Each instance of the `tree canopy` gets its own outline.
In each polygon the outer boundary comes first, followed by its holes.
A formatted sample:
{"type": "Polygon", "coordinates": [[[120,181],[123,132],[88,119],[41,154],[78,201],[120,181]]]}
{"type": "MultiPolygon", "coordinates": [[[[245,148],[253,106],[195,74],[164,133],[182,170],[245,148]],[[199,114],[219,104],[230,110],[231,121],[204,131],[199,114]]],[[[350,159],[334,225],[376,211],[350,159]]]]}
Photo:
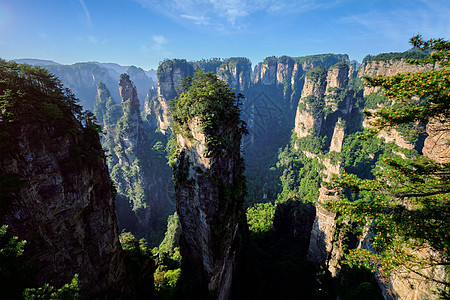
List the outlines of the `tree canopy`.
{"type": "MultiPolygon", "coordinates": [[[[328,203],[329,207],[339,212],[341,220],[358,223],[362,228],[366,227],[366,237],[371,247],[352,250],[346,257],[348,264],[369,267],[386,275],[401,270],[418,274],[429,280],[438,282],[449,289],[448,273],[446,279],[429,277],[424,270],[442,265],[448,265],[450,221],[450,162],[438,163],[422,155],[418,155],[411,159],[406,159],[399,156],[382,159],[376,168],[375,179],[362,179],[353,174],[343,172],[341,178],[335,184],[356,194],[356,199],[352,200],[344,196],[338,201],[328,203]],[[424,249],[430,249],[427,255],[421,255],[424,249]]],[[[441,123],[444,132],[449,130],[450,98],[449,42],[442,39],[432,39],[425,41],[418,35],[411,39],[412,45],[421,49],[430,51],[428,57],[422,60],[408,60],[413,64],[436,64],[432,71],[365,78],[368,85],[382,87],[385,95],[391,99],[394,105],[381,107],[373,113],[365,112],[366,116],[376,116],[364,138],[373,138],[381,129],[396,128],[403,124],[415,124],[432,120],[441,123]]]]}

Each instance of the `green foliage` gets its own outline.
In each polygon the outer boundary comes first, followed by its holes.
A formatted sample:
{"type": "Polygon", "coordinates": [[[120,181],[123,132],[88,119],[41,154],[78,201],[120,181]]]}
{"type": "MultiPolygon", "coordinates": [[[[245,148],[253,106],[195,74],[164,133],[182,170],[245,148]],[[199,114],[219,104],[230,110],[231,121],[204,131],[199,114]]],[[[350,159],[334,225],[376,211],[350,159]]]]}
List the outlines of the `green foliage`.
{"type": "Polygon", "coordinates": [[[329,67],[339,62],[340,61],[349,61],[348,55],[344,54],[320,54],[316,55],[313,55],[301,57],[295,57],[294,60],[298,63],[302,63],[307,62],[312,64],[313,65],[322,65],[325,67],[329,67]]]}
{"type": "Polygon", "coordinates": [[[325,79],[326,79],[327,75],[327,68],[326,68],[322,66],[318,66],[311,69],[306,73],[305,77],[307,77],[317,82],[317,81],[321,81],[325,79]]]}
{"type": "Polygon", "coordinates": [[[329,68],[331,70],[337,68],[348,68],[348,62],[344,61],[341,61],[333,65],[329,68]]]}
{"type": "MultiPolygon", "coordinates": [[[[4,138],[0,144],[2,156],[13,153],[17,144],[16,137],[23,126],[40,126],[39,133],[29,142],[36,143],[43,139],[61,137],[65,135],[75,135],[79,133],[86,133],[92,143],[100,130],[93,114],[88,111],[84,112],[81,106],[77,104],[78,100],[70,90],[64,89],[62,83],[56,77],[40,67],[27,65],[20,65],[0,59],[0,136],[4,138]]],[[[103,156],[103,152],[99,153],[88,143],[84,143],[90,145],[81,145],[84,154],[90,154],[103,156]]]]}
{"type": "MultiPolygon", "coordinates": [[[[375,175],[371,172],[383,151],[384,153],[385,146],[383,146],[381,139],[375,139],[365,140],[358,138],[363,133],[359,132],[348,135],[344,141],[341,153],[342,153],[344,170],[353,174],[358,174],[359,178],[373,179],[375,175]]],[[[390,148],[385,150],[391,150],[390,148]]]]}
{"type": "Polygon", "coordinates": [[[2,123],[10,125],[18,121],[37,122],[48,122],[57,121],[64,125],[63,112],[69,112],[76,116],[80,122],[83,115],[81,106],[77,105],[78,100],[75,97],[69,90],[64,89],[60,81],[53,75],[38,66],[20,65],[0,59],[0,115],[2,123]]]}
{"type": "Polygon", "coordinates": [[[321,97],[316,97],[312,95],[306,97],[301,99],[299,103],[299,109],[301,110],[305,110],[309,113],[316,119],[324,116],[325,100],[321,97]]]}
{"type": "Polygon", "coordinates": [[[139,262],[143,259],[146,259],[152,256],[151,250],[147,248],[147,244],[144,238],[139,240],[139,241],[135,238],[133,234],[129,232],[124,232],[120,234],[119,238],[122,248],[129,259],[133,261],[139,262]]]}
{"type": "Polygon", "coordinates": [[[380,89],[379,91],[371,93],[371,94],[365,96],[364,99],[364,107],[367,109],[378,109],[380,106],[385,105],[389,105],[391,104],[391,100],[385,96],[384,96],[382,91],[380,89]]]}
{"type": "Polygon", "coordinates": [[[404,60],[413,59],[419,59],[421,60],[427,58],[428,55],[417,48],[411,48],[413,49],[403,52],[394,52],[378,54],[378,55],[371,57],[369,61],[382,61],[395,60],[406,59],[404,60]]]}
{"type": "Polygon", "coordinates": [[[193,67],[195,71],[200,70],[204,72],[209,72],[216,73],[219,67],[223,64],[223,60],[219,58],[213,58],[209,59],[203,59],[196,61],[193,62],[193,67]]]}
{"type": "Polygon", "coordinates": [[[278,196],[278,201],[285,201],[289,199],[294,199],[311,202],[315,202],[318,198],[321,179],[321,175],[320,171],[324,168],[317,158],[309,158],[300,150],[296,150],[292,145],[287,147],[279,153],[279,161],[276,167],[283,170],[281,178],[282,191],[278,196]]]}
{"type": "Polygon", "coordinates": [[[177,213],[176,212],[168,217],[167,228],[164,239],[159,246],[159,251],[165,253],[173,253],[174,249],[178,247],[180,235],[181,233],[181,227],[177,213]]]}
{"type": "Polygon", "coordinates": [[[23,290],[27,283],[28,276],[27,271],[24,267],[21,258],[23,254],[26,241],[19,241],[18,237],[12,235],[7,232],[8,226],[3,224],[0,228],[0,289],[2,297],[9,298],[19,298],[23,290]]]}
{"type": "MultiPolygon", "coordinates": [[[[426,280],[437,280],[422,273],[424,269],[448,264],[450,241],[448,237],[450,212],[450,163],[438,163],[420,155],[407,159],[394,155],[387,156],[386,152],[377,163],[372,179],[364,179],[354,174],[344,172],[336,185],[350,189],[353,193],[353,197],[343,197],[340,201],[329,203],[329,207],[340,213],[340,219],[359,223],[370,228],[369,241],[375,250],[358,249],[350,251],[345,260],[351,266],[364,266],[388,276],[399,269],[406,270],[424,276],[426,280]],[[436,256],[417,256],[421,249],[430,247],[440,254],[436,256]]],[[[393,99],[393,103],[402,103],[400,108],[396,105],[381,108],[371,114],[379,118],[372,123],[375,127],[372,133],[391,127],[396,128],[400,125],[436,119],[444,124],[444,131],[448,131],[449,109],[449,96],[450,87],[448,63],[450,44],[443,39],[432,39],[426,42],[418,35],[411,39],[412,45],[435,51],[422,61],[415,60],[411,63],[423,63],[436,62],[442,65],[441,69],[426,72],[399,74],[389,77],[379,77],[367,79],[370,85],[381,86],[385,89],[385,95],[393,99]]],[[[447,289],[450,284],[447,279],[440,284],[447,289]]],[[[355,149],[360,149],[369,144],[361,144],[355,149]]]]}
{"type": "Polygon", "coordinates": [[[163,241],[158,248],[153,249],[153,253],[156,259],[156,269],[154,276],[155,288],[160,299],[168,299],[173,298],[173,295],[177,286],[178,280],[181,274],[181,258],[179,246],[179,242],[181,231],[179,220],[176,213],[173,215],[169,216],[168,221],[167,230],[163,241]]]}
{"type": "MultiPolygon", "coordinates": [[[[188,77],[183,79],[181,85],[182,93],[179,98],[176,98],[171,101],[171,108],[173,119],[172,127],[175,134],[181,134],[187,137],[191,137],[190,134],[189,124],[194,118],[198,118],[203,128],[206,138],[208,149],[211,153],[218,151],[223,152],[227,152],[227,147],[234,147],[235,141],[229,141],[229,136],[219,131],[223,123],[230,127],[237,126],[239,141],[242,134],[247,133],[245,123],[240,120],[240,105],[241,95],[236,96],[224,81],[219,80],[215,74],[197,71],[193,78],[188,77]]],[[[170,161],[173,161],[173,157],[177,153],[172,153],[170,161]]]]}
{"type": "Polygon", "coordinates": [[[327,138],[326,136],[322,137],[317,136],[313,131],[312,133],[304,137],[300,138],[294,138],[293,141],[297,147],[303,151],[306,151],[313,154],[319,154],[323,151],[325,146],[325,142],[327,138]]]}
{"type": "Polygon", "coordinates": [[[181,258],[180,251],[179,247],[175,247],[171,252],[167,252],[159,251],[157,253],[156,270],[154,274],[154,278],[155,286],[156,290],[163,299],[167,295],[172,295],[174,292],[181,274],[181,258]]]}
{"type": "Polygon", "coordinates": [[[125,255],[127,265],[131,271],[131,275],[136,286],[136,290],[137,298],[149,298],[153,297],[154,289],[153,277],[152,275],[155,269],[152,251],[148,248],[146,240],[144,239],[137,240],[134,235],[129,232],[122,232],[119,237],[120,242],[125,255]]]}
{"type": "Polygon", "coordinates": [[[271,203],[257,203],[252,207],[247,209],[247,221],[250,231],[254,233],[260,233],[267,232],[272,229],[273,223],[273,219],[275,212],[275,206],[271,203]]]}
{"type": "Polygon", "coordinates": [[[59,289],[56,288],[48,284],[43,285],[42,287],[36,288],[26,288],[23,294],[24,299],[29,300],[37,299],[60,300],[75,300],[80,298],[79,291],[80,293],[80,284],[78,278],[78,274],[75,274],[73,278],[70,283],[66,284],[59,289]]]}
{"type": "Polygon", "coordinates": [[[381,291],[372,273],[362,268],[352,268],[344,267],[342,271],[340,277],[341,277],[340,296],[344,299],[353,300],[364,299],[372,300],[380,299],[378,300],[384,299],[382,295],[381,291]]]}
{"type": "Polygon", "coordinates": [[[394,108],[386,107],[380,109],[374,113],[366,112],[367,116],[376,116],[376,121],[370,122],[373,127],[372,132],[374,133],[381,129],[403,123],[418,122],[425,122],[433,118],[444,123],[449,118],[450,112],[450,68],[449,70],[450,42],[440,39],[431,40],[427,42],[422,41],[421,36],[415,36],[411,40],[414,46],[419,47],[423,50],[430,49],[432,52],[427,59],[422,60],[416,59],[409,60],[410,63],[416,64],[435,63],[440,64],[443,68],[424,72],[402,74],[398,74],[391,77],[386,77],[380,76],[373,78],[365,77],[368,85],[384,87],[384,95],[397,101],[395,102],[404,104],[394,108]]]}

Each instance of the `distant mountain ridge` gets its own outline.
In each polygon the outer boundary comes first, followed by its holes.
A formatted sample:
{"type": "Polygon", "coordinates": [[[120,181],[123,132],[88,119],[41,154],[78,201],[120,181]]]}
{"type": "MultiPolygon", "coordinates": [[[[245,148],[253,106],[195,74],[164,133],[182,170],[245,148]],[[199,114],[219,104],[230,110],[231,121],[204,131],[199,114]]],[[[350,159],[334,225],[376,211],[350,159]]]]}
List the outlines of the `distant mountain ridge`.
{"type": "MultiPolygon", "coordinates": [[[[17,63],[19,63],[23,64],[24,63],[32,65],[46,66],[49,65],[63,65],[63,64],[50,60],[37,59],[27,58],[22,58],[18,59],[11,59],[17,63]]],[[[106,68],[114,71],[120,74],[124,73],[132,66],[123,66],[117,63],[103,63],[95,61],[91,61],[87,63],[94,63],[106,68]]],[[[156,70],[154,69],[150,69],[148,70],[144,70],[145,74],[154,81],[156,82],[157,77],[156,74],[156,70]]]]}
{"type": "Polygon", "coordinates": [[[46,66],[49,65],[59,65],[61,64],[50,60],[33,59],[27,58],[23,58],[21,59],[12,59],[17,63],[24,64],[24,63],[32,65],[46,66]]]}
{"type": "Polygon", "coordinates": [[[146,71],[141,68],[133,66],[123,66],[116,63],[84,62],[80,62],[69,65],[62,64],[49,60],[33,59],[25,58],[23,59],[14,59],[15,62],[41,66],[60,78],[66,88],[71,89],[80,100],[80,104],[86,109],[93,111],[97,93],[97,84],[102,81],[111,92],[113,99],[120,99],[117,83],[121,74],[128,73],[131,79],[135,82],[141,106],[143,108],[144,101],[147,95],[148,90],[156,87],[156,70],[148,70],[146,71]]]}

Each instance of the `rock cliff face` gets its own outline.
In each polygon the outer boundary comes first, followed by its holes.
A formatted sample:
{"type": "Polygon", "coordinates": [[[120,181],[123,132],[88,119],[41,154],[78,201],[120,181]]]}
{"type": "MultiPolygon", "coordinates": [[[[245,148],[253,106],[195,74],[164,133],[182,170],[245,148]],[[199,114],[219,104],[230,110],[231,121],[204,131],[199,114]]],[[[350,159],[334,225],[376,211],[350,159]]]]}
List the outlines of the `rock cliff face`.
{"type": "Polygon", "coordinates": [[[248,59],[244,58],[229,58],[224,61],[217,71],[217,74],[219,78],[227,82],[229,86],[237,92],[242,92],[246,90],[250,87],[251,81],[251,74],[252,70],[251,67],[251,63],[248,59]]]}
{"type": "MultiPolygon", "coordinates": [[[[339,190],[330,189],[322,184],[319,191],[319,197],[316,206],[316,215],[313,227],[311,233],[311,237],[307,257],[308,260],[318,265],[325,266],[330,272],[333,277],[337,278],[341,269],[340,262],[343,255],[341,239],[337,239],[337,243],[334,243],[336,239],[335,234],[337,229],[336,222],[337,213],[326,208],[322,205],[329,201],[337,200],[339,196],[339,190]]],[[[344,140],[345,130],[340,119],[339,119],[335,126],[331,142],[330,151],[341,152],[343,140],[344,140]]],[[[324,166],[323,181],[327,182],[331,182],[333,175],[339,175],[341,171],[341,163],[332,163],[329,158],[325,158],[322,162],[324,166]]]]}
{"type": "Polygon", "coordinates": [[[113,90],[111,88],[116,83],[107,70],[107,69],[95,63],[77,63],[72,65],[51,65],[44,67],[47,69],[61,79],[61,80],[67,88],[71,89],[80,100],[80,104],[86,109],[93,110],[94,103],[97,90],[97,85],[100,81],[107,85],[114,93],[114,95],[118,95],[117,90],[113,90]]]}
{"type": "MultiPolygon", "coordinates": [[[[325,136],[331,137],[321,150],[323,155],[334,151],[340,154],[346,132],[344,124],[354,118],[356,113],[353,107],[358,95],[348,86],[349,80],[349,66],[347,62],[340,62],[327,69],[320,67],[311,69],[305,76],[304,84],[296,114],[294,131],[299,141],[295,146],[309,157],[316,157],[318,156],[300,148],[303,140],[307,140],[314,136],[321,139],[325,136]]],[[[336,220],[336,212],[326,209],[323,204],[338,199],[340,190],[331,190],[322,184],[319,190],[319,196],[315,205],[315,219],[312,227],[307,259],[317,265],[325,267],[337,279],[340,269],[340,260],[343,255],[342,246],[336,240],[337,229],[336,220]]],[[[341,171],[341,162],[333,161],[328,157],[318,157],[319,161],[324,166],[321,178],[323,182],[330,182],[333,175],[339,175],[341,171]]]]}
{"type": "MultiPolygon", "coordinates": [[[[175,188],[177,203],[177,209],[182,229],[181,247],[182,255],[186,260],[184,271],[194,276],[193,280],[207,285],[208,290],[216,292],[219,299],[230,299],[236,257],[242,242],[243,231],[245,227],[245,214],[242,207],[243,197],[240,205],[236,203],[225,203],[231,200],[227,194],[238,184],[236,181],[238,176],[242,171],[242,161],[238,158],[240,155],[239,142],[234,145],[234,152],[228,152],[222,157],[209,157],[205,134],[202,131],[200,122],[196,120],[191,123],[189,127],[194,139],[193,141],[177,135],[177,142],[181,150],[175,170],[175,188]]],[[[236,137],[233,132],[227,130],[231,140],[237,141],[241,139],[236,137]]]]}
{"type": "Polygon", "coordinates": [[[284,97],[289,98],[291,109],[297,105],[303,85],[303,80],[306,73],[311,69],[320,66],[326,67],[327,68],[341,61],[348,62],[348,55],[323,54],[325,55],[317,55],[301,57],[296,57],[296,58],[284,56],[278,58],[274,57],[268,57],[261,63],[255,66],[253,78],[254,78],[254,84],[260,83],[263,85],[279,85],[283,86],[284,97]]]}
{"type": "MultiPolygon", "coordinates": [[[[146,143],[146,136],[140,114],[139,102],[135,85],[130,79],[129,75],[123,74],[119,81],[119,90],[121,97],[124,114],[126,118],[126,124],[124,121],[122,128],[125,129],[121,132],[119,137],[125,149],[140,147],[142,143],[146,143]]],[[[125,163],[132,164],[136,158],[135,154],[131,151],[129,151],[124,156],[119,158],[120,163],[125,163]]]]}
{"type": "Polygon", "coordinates": [[[439,163],[450,163],[450,124],[443,123],[437,120],[432,119],[428,123],[426,127],[427,137],[424,142],[424,146],[422,150],[424,155],[439,163]]]}
{"type": "MultiPolygon", "coordinates": [[[[3,148],[0,157],[0,177],[3,181],[9,179],[16,183],[14,191],[7,195],[8,202],[6,206],[2,205],[0,223],[9,225],[9,231],[28,242],[24,253],[26,264],[36,268],[36,282],[40,285],[47,283],[59,286],[69,281],[78,272],[82,288],[81,297],[103,297],[109,294],[114,295],[130,296],[132,292],[118,235],[114,199],[114,189],[108,174],[104,155],[97,132],[91,128],[92,123],[81,124],[64,106],[62,100],[54,100],[49,97],[36,96],[35,92],[26,92],[26,99],[16,104],[26,106],[34,102],[37,108],[40,102],[53,106],[53,111],[59,110],[61,114],[48,116],[49,110],[41,111],[38,119],[21,112],[5,129],[3,122],[5,119],[3,114],[0,123],[2,134],[4,130],[13,134],[9,150],[3,148]]],[[[36,85],[36,91],[43,87],[36,85]]],[[[5,189],[2,182],[2,194],[5,189]]],[[[53,92],[52,97],[59,92],[53,92]]]]}
{"type": "MultiPolygon", "coordinates": [[[[371,60],[362,64],[358,71],[358,77],[363,78],[361,77],[366,76],[375,77],[379,75],[388,76],[392,76],[398,73],[409,73],[424,72],[432,70],[436,68],[436,66],[430,65],[414,65],[408,64],[405,59],[400,59],[396,60],[392,59],[393,60],[371,60]]],[[[368,95],[379,90],[375,87],[365,86],[364,89],[364,96],[368,95]]]]}
{"type": "MultiPolygon", "coordinates": [[[[112,155],[108,161],[110,166],[111,175],[116,185],[118,193],[117,200],[119,226],[131,231],[135,234],[147,236],[152,232],[159,223],[159,218],[167,218],[173,208],[168,191],[170,186],[170,170],[159,151],[154,149],[149,137],[153,135],[146,127],[141,117],[136,88],[128,75],[123,73],[119,82],[119,90],[121,95],[123,114],[115,124],[107,127],[106,141],[105,145],[112,155]]],[[[114,112],[114,110],[108,110],[106,116],[114,112]]]]}
{"type": "Polygon", "coordinates": [[[158,121],[158,127],[162,133],[168,132],[171,121],[171,115],[169,109],[169,101],[180,95],[179,86],[182,78],[192,76],[194,71],[192,65],[183,59],[176,59],[172,60],[167,60],[160,64],[157,71],[158,77],[158,83],[157,87],[158,91],[158,100],[159,104],[155,106],[159,109],[154,114],[158,121]]]}
{"type": "MultiPolygon", "coordinates": [[[[398,130],[393,129],[389,131],[381,130],[378,136],[383,138],[386,142],[393,142],[400,147],[410,149],[415,148],[420,151],[426,156],[440,163],[446,163],[450,162],[450,154],[449,141],[450,137],[448,124],[442,123],[436,120],[430,120],[426,125],[426,130],[427,136],[422,147],[408,142],[398,130]]],[[[439,289],[439,284],[420,276],[408,270],[404,269],[391,275],[389,279],[383,278],[378,275],[377,279],[382,290],[383,294],[386,299],[422,299],[431,296],[430,291],[439,289]]],[[[373,77],[379,75],[388,76],[392,76],[398,73],[409,73],[424,72],[439,68],[437,65],[413,65],[409,64],[403,59],[396,60],[372,60],[367,62],[362,65],[358,73],[359,78],[365,75],[373,77]]],[[[429,278],[445,281],[445,270],[440,266],[435,267],[422,270],[425,275],[429,278]]],[[[421,258],[432,258],[438,255],[433,249],[426,247],[417,252],[411,254],[421,258]]],[[[373,251],[373,248],[370,242],[370,231],[367,236],[361,241],[359,247],[373,251]]],[[[366,86],[364,90],[365,97],[376,92],[382,92],[375,88],[366,86]]],[[[367,126],[369,120],[365,120],[364,125],[367,126]]]]}
{"type": "MultiPolygon", "coordinates": [[[[71,65],[48,65],[44,67],[61,79],[65,86],[71,89],[80,100],[80,103],[84,108],[92,111],[94,107],[96,92],[96,87],[99,82],[104,83],[111,93],[114,99],[118,99],[120,96],[117,88],[117,84],[120,74],[127,72],[135,83],[137,87],[139,99],[144,100],[147,90],[155,86],[153,79],[146,74],[144,70],[133,66],[125,67],[115,64],[105,64],[94,62],[87,62],[85,63],[78,63],[71,65]]],[[[143,107],[143,100],[140,106],[143,107]]]]}
{"type": "Polygon", "coordinates": [[[151,77],[148,77],[144,70],[140,68],[134,66],[130,66],[127,70],[126,72],[130,77],[131,81],[135,84],[138,97],[140,99],[141,107],[142,108],[144,104],[143,100],[144,100],[147,94],[148,90],[156,86],[151,77]]]}
{"type": "MultiPolygon", "coordinates": [[[[175,115],[177,122],[181,129],[176,134],[177,152],[176,161],[173,167],[177,205],[177,210],[182,230],[180,248],[183,259],[182,264],[182,278],[195,293],[214,292],[218,299],[227,299],[231,297],[235,265],[248,230],[243,205],[245,190],[245,182],[243,161],[241,157],[240,144],[243,133],[238,110],[226,89],[226,84],[221,81],[216,81],[215,76],[206,75],[198,78],[194,76],[194,88],[207,82],[211,84],[220,95],[211,100],[210,108],[204,114],[191,108],[190,114],[195,111],[197,115],[185,119],[184,115],[175,115]],[[203,119],[205,114],[212,116],[208,123],[203,119]],[[221,102],[219,107],[214,106],[215,101],[221,102]]],[[[179,98],[174,111],[184,111],[181,105],[195,106],[197,100],[189,98],[179,98]],[[183,101],[192,101],[187,104],[183,101]]]]}
{"type": "Polygon", "coordinates": [[[319,135],[324,135],[322,128],[325,121],[329,120],[327,126],[329,128],[334,128],[337,116],[342,116],[349,115],[352,111],[355,100],[355,94],[346,90],[348,86],[349,66],[345,63],[338,63],[325,71],[319,68],[313,69],[305,75],[305,79],[295,120],[295,126],[294,130],[298,138],[306,137],[312,133],[319,135]],[[328,109],[328,115],[326,116],[319,111],[328,109]]]}

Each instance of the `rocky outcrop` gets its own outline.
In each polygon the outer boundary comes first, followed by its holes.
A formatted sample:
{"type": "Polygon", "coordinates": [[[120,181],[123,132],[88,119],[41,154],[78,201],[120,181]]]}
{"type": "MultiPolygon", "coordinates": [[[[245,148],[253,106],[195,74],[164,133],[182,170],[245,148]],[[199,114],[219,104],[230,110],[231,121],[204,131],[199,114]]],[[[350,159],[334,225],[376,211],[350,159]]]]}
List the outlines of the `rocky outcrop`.
{"type": "MultiPolygon", "coordinates": [[[[177,202],[177,209],[182,231],[180,245],[181,254],[183,258],[182,265],[182,279],[198,298],[198,293],[215,293],[218,299],[227,299],[231,297],[235,266],[247,232],[246,218],[243,206],[245,187],[244,167],[240,149],[241,138],[243,133],[239,113],[222,82],[206,75],[206,77],[195,78],[197,84],[202,84],[203,80],[209,80],[212,86],[216,86],[221,98],[207,100],[210,101],[220,101],[222,107],[210,108],[207,113],[212,115],[211,121],[205,124],[201,113],[197,116],[190,117],[183,123],[176,123],[183,128],[176,136],[177,150],[176,162],[173,167],[175,186],[175,195],[177,202]]],[[[182,120],[185,116],[177,116],[177,120],[182,120]]]]}
{"type": "MultiPolygon", "coordinates": [[[[90,121],[80,122],[66,106],[64,96],[53,90],[48,97],[29,92],[33,84],[36,92],[41,89],[51,90],[53,86],[28,82],[25,99],[16,104],[15,112],[29,109],[26,105],[44,103],[53,110],[44,110],[39,112],[39,117],[25,113],[20,114],[5,127],[3,114],[0,123],[0,130],[3,136],[7,131],[14,136],[7,149],[4,143],[0,156],[0,169],[2,204],[0,224],[7,224],[11,233],[27,241],[24,253],[25,263],[36,271],[36,284],[41,285],[48,283],[58,287],[69,282],[75,274],[79,274],[82,289],[81,296],[85,298],[97,297],[102,298],[109,295],[128,297],[133,293],[132,284],[129,280],[118,235],[114,199],[115,190],[109,177],[104,155],[97,132],[90,121]],[[5,183],[13,189],[5,195],[5,183]],[[51,113],[59,110],[57,116],[51,113]],[[8,202],[5,206],[5,196],[8,202]]],[[[40,74],[42,82],[48,82],[45,75],[40,74]]]]}
{"type": "Polygon", "coordinates": [[[143,119],[147,124],[151,132],[155,132],[158,128],[159,120],[162,120],[164,118],[162,109],[160,109],[160,104],[158,100],[157,88],[152,88],[147,91],[147,94],[144,102],[143,119]]]}
{"type": "MultiPolygon", "coordinates": [[[[342,119],[338,119],[338,121],[335,126],[333,133],[332,139],[330,145],[329,152],[330,152],[334,151],[339,153],[341,152],[345,134],[345,128],[343,125],[342,119]]],[[[338,174],[337,172],[333,172],[331,173],[338,174]]]]}
{"type": "MultiPolygon", "coordinates": [[[[111,92],[113,98],[118,99],[120,98],[119,92],[117,88],[117,82],[121,74],[125,72],[129,74],[131,78],[137,87],[139,99],[144,100],[148,89],[156,86],[152,78],[143,70],[134,66],[121,66],[117,64],[109,63],[86,62],[69,65],[47,65],[44,67],[61,79],[65,86],[71,89],[80,100],[80,104],[86,109],[93,111],[95,102],[97,89],[96,88],[98,83],[101,82],[106,85],[107,89],[111,92]]],[[[142,101],[141,108],[145,104],[142,101]]]]}
{"type": "Polygon", "coordinates": [[[311,69],[320,66],[327,68],[341,61],[348,63],[348,55],[330,54],[324,54],[322,55],[317,55],[301,57],[293,57],[283,56],[278,58],[276,57],[268,57],[261,63],[255,66],[253,78],[254,84],[271,85],[279,85],[283,87],[283,94],[285,98],[289,100],[291,109],[295,108],[299,100],[304,82],[303,82],[305,74],[311,69]]]}
{"type": "MultiPolygon", "coordinates": [[[[206,142],[206,138],[201,128],[201,124],[198,120],[192,122],[189,127],[193,137],[193,141],[177,135],[177,142],[181,150],[175,170],[175,188],[177,203],[177,209],[182,229],[181,252],[186,261],[183,271],[194,276],[193,281],[206,285],[208,290],[216,292],[219,299],[229,299],[231,294],[232,281],[236,256],[240,246],[245,224],[245,214],[242,207],[243,199],[242,191],[233,190],[237,184],[237,177],[242,175],[242,162],[239,158],[240,154],[239,143],[235,143],[233,152],[229,152],[222,157],[209,157],[206,142]],[[230,198],[229,192],[237,194],[230,198]],[[232,201],[239,201],[237,204],[232,201]]],[[[234,133],[227,130],[231,141],[241,140],[234,133]]]]}
{"type": "Polygon", "coordinates": [[[344,93],[348,83],[348,65],[344,63],[339,63],[327,70],[320,67],[313,69],[306,74],[303,88],[301,94],[301,98],[297,110],[294,132],[296,133],[298,138],[306,137],[311,134],[320,135],[324,120],[325,104],[332,113],[340,110],[341,114],[346,114],[350,113],[354,102],[351,94],[344,93]]]}
{"type": "MultiPolygon", "coordinates": [[[[345,132],[344,120],[352,118],[351,114],[355,100],[355,94],[348,88],[349,76],[349,65],[341,61],[327,70],[321,67],[311,69],[305,76],[304,86],[302,90],[302,96],[298,105],[294,131],[299,139],[307,138],[312,135],[321,138],[326,135],[332,137],[325,151],[341,153],[345,132]]],[[[330,201],[335,201],[339,196],[339,190],[332,190],[322,183],[319,192],[319,196],[315,204],[316,210],[314,223],[312,227],[307,259],[316,265],[325,267],[335,279],[339,275],[340,267],[340,260],[343,255],[342,246],[336,240],[337,229],[336,220],[336,212],[326,209],[324,204],[330,201]]],[[[340,175],[341,165],[339,161],[333,161],[328,157],[318,159],[324,166],[322,177],[322,182],[331,182],[333,175],[340,175]]],[[[316,157],[316,155],[302,149],[298,149],[309,157],[316,157]]],[[[296,142],[295,147],[299,147],[296,142]]]]}
{"type": "MultiPolygon", "coordinates": [[[[319,191],[319,197],[316,206],[316,215],[313,227],[311,233],[311,237],[307,257],[307,259],[317,265],[326,267],[333,277],[337,278],[341,268],[340,261],[343,256],[342,244],[342,239],[336,239],[336,232],[337,228],[336,221],[337,214],[322,205],[330,201],[335,201],[339,198],[340,190],[336,189],[332,189],[322,184],[319,191]]],[[[341,152],[345,131],[340,118],[335,126],[333,136],[331,142],[330,151],[341,152]]],[[[341,171],[341,166],[340,162],[331,162],[330,158],[326,158],[322,160],[324,166],[323,182],[331,182],[333,175],[339,175],[341,171]]]]}
{"type": "Polygon", "coordinates": [[[148,90],[155,87],[156,85],[153,81],[151,77],[148,77],[144,70],[140,68],[134,66],[130,66],[127,70],[126,72],[130,77],[131,81],[135,84],[137,93],[139,99],[141,99],[141,109],[144,105],[143,101],[146,97],[148,90]]]}
{"type": "MultiPolygon", "coordinates": [[[[173,205],[170,198],[170,170],[166,163],[160,148],[164,147],[161,143],[152,145],[149,137],[153,134],[145,127],[141,117],[136,88],[128,74],[122,74],[119,83],[119,89],[122,101],[123,115],[115,126],[115,137],[113,143],[106,145],[112,154],[111,163],[111,175],[116,185],[118,193],[117,201],[119,226],[131,231],[135,234],[148,236],[157,227],[163,227],[162,223],[173,210],[173,205]]],[[[107,134],[106,141],[111,140],[107,134]]]]}
{"type": "Polygon", "coordinates": [[[159,130],[164,133],[168,132],[171,122],[171,115],[169,109],[169,101],[179,96],[181,92],[180,87],[181,79],[193,75],[193,66],[184,59],[176,59],[172,60],[166,60],[159,65],[157,73],[158,77],[158,83],[157,87],[158,91],[158,100],[159,104],[154,106],[159,110],[153,113],[157,117],[159,130]]]}
{"type": "Polygon", "coordinates": [[[450,163],[450,124],[441,122],[441,121],[435,119],[431,119],[427,124],[426,129],[427,137],[424,142],[424,146],[422,150],[424,155],[435,161],[439,163],[450,163]]]}
{"type": "MultiPolygon", "coordinates": [[[[136,148],[140,146],[139,144],[146,142],[146,136],[140,114],[140,105],[135,85],[127,74],[122,74],[119,83],[119,89],[124,115],[126,115],[126,122],[122,128],[124,129],[121,133],[120,138],[126,148],[136,148]]],[[[123,158],[130,164],[135,160],[135,155],[131,152],[123,158]]]]}
{"type": "Polygon", "coordinates": [[[97,91],[97,84],[102,81],[111,91],[115,91],[114,96],[119,95],[115,90],[111,89],[115,84],[115,80],[110,75],[107,69],[95,63],[78,63],[71,65],[49,65],[44,67],[61,79],[65,86],[71,90],[80,100],[80,104],[86,109],[93,110],[95,98],[97,91]]]}
{"type": "Polygon", "coordinates": [[[304,203],[299,201],[290,200],[277,204],[273,221],[273,230],[276,235],[281,235],[285,238],[300,241],[304,246],[304,253],[298,254],[302,256],[307,254],[307,245],[309,245],[311,236],[311,231],[315,218],[316,213],[314,205],[308,202],[304,203]]]}
{"type": "MultiPolygon", "coordinates": [[[[109,177],[104,157],[100,156],[89,162],[80,157],[74,157],[74,147],[84,147],[93,137],[78,135],[74,137],[56,137],[44,142],[34,144],[30,142],[38,131],[43,135],[53,129],[37,126],[23,126],[21,130],[19,151],[10,159],[1,161],[2,175],[11,174],[18,174],[25,185],[15,196],[1,222],[9,225],[12,233],[27,241],[26,264],[37,267],[36,281],[40,285],[47,283],[59,286],[70,281],[74,274],[79,274],[83,295],[100,295],[110,293],[124,293],[131,287],[125,286],[127,273],[121,248],[118,237],[114,200],[114,190],[109,177]]],[[[91,147],[101,152],[101,146],[97,140],[91,147]]]]}
{"type": "Polygon", "coordinates": [[[252,71],[251,64],[250,60],[246,58],[229,58],[224,61],[217,71],[217,74],[219,78],[227,82],[229,86],[237,92],[242,92],[246,90],[250,87],[251,81],[251,75],[252,71]]]}
{"type": "MultiPolygon", "coordinates": [[[[432,70],[438,67],[437,66],[426,64],[428,65],[414,65],[410,64],[404,59],[392,59],[390,60],[370,60],[362,64],[359,69],[358,73],[358,77],[362,78],[364,76],[375,77],[379,75],[386,76],[392,76],[398,73],[411,73],[424,72],[432,70]]],[[[364,86],[364,96],[368,95],[379,90],[379,87],[364,86]]]]}

